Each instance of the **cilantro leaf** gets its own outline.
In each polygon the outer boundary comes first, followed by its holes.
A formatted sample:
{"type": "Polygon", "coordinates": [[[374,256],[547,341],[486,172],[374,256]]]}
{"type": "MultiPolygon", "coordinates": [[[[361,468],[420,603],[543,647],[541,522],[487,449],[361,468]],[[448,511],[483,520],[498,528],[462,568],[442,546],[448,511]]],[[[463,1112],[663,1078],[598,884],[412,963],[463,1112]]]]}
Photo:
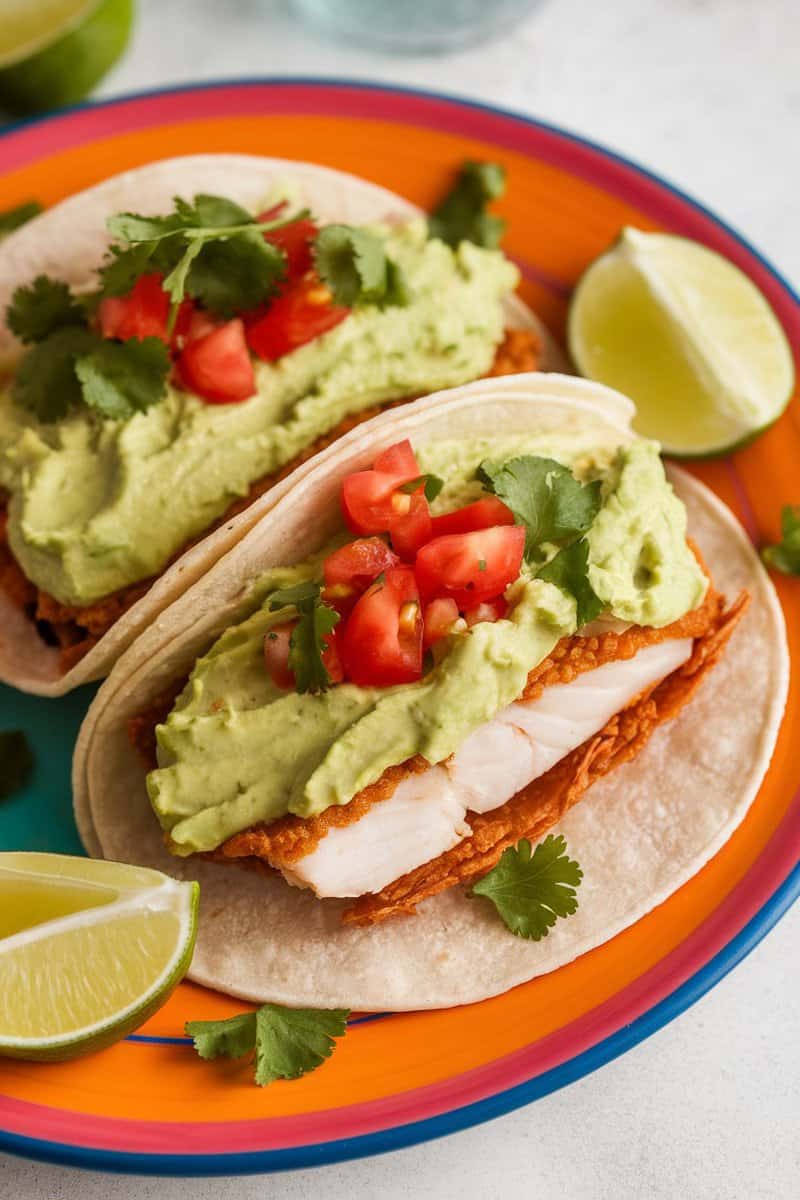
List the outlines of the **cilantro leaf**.
{"type": "Polygon", "coordinates": [[[763,559],[767,566],[787,574],[800,575],[800,505],[783,505],[781,512],[781,526],[782,538],[779,544],[765,546],[761,551],[763,559]]]}
{"type": "Polygon", "coordinates": [[[290,1009],[276,1004],[266,1004],[257,1011],[256,1062],[256,1081],[259,1086],[266,1086],[277,1079],[295,1079],[316,1069],[332,1054],[335,1047],[335,1039],[345,1034],[349,1010],[290,1009]]]}
{"type": "Polygon", "coordinates": [[[81,404],[83,397],[81,385],[76,373],[75,364],[78,357],[92,352],[100,339],[86,328],[75,325],[56,330],[44,340],[31,347],[21,361],[12,384],[12,397],[15,403],[33,413],[40,421],[48,423],[60,420],[73,408],[81,404]]]}
{"type": "Polygon", "coordinates": [[[128,248],[115,244],[110,246],[108,258],[99,271],[102,296],[124,296],[132,290],[137,280],[145,273],[156,268],[156,264],[152,261],[158,247],[158,243],[150,242],[143,242],[128,248]]]}
{"type": "Polygon", "coordinates": [[[0,212],[0,240],[38,215],[43,211],[43,207],[37,200],[31,200],[7,210],[0,212]]]}
{"type": "Polygon", "coordinates": [[[175,199],[176,210],[188,223],[201,228],[220,228],[255,223],[253,215],[241,206],[227,198],[209,194],[196,194],[193,206],[189,206],[179,198],[175,199]]]}
{"type": "Polygon", "coordinates": [[[274,611],[290,605],[297,610],[298,620],[290,636],[288,666],[294,675],[296,690],[300,693],[326,691],[332,681],[322,658],[327,645],[326,638],[336,626],[340,618],[336,611],[321,601],[321,585],[310,580],[290,587],[277,590],[270,596],[269,611],[274,611]]]}
{"type": "Polygon", "coordinates": [[[247,1012],[222,1020],[194,1021],[185,1024],[185,1033],[192,1038],[195,1050],[202,1059],[209,1060],[223,1056],[233,1058],[239,1058],[249,1053],[255,1048],[256,1036],[256,1013],[247,1012]]]}
{"type": "Polygon", "coordinates": [[[24,343],[42,342],[56,329],[85,324],[85,310],[74,298],[67,284],[40,274],[31,284],[18,287],[14,292],[6,313],[6,321],[9,329],[24,343]]]}
{"type": "Polygon", "coordinates": [[[539,548],[545,542],[556,543],[577,537],[589,528],[601,506],[601,485],[599,481],[584,484],[575,478],[569,468],[550,458],[526,455],[501,464],[484,461],[478,469],[478,477],[485,487],[506,503],[518,521],[526,526],[526,557],[531,561],[538,561],[542,558],[539,548]]]}
{"type": "Polygon", "coordinates": [[[393,304],[405,305],[409,299],[408,289],[399,266],[388,258],[382,240],[368,231],[343,224],[334,224],[324,227],[318,234],[314,243],[314,260],[318,273],[330,289],[337,304],[350,307],[360,303],[393,304]]]}
{"type": "Polygon", "coordinates": [[[177,211],[164,216],[146,217],[129,212],[118,213],[108,218],[106,224],[109,231],[116,239],[129,244],[144,242],[156,242],[182,231],[197,222],[187,218],[187,214],[177,211]]]}
{"type": "Polygon", "coordinates": [[[188,293],[214,313],[227,318],[237,313],[255,308],[276,293],[278,284],[286,272],[286,258],[278,247],[265,241],[260,228],[255,235],[240,234],[225,240],[195,243],[188,248],[187,257],[196,249],[196,256],[191,259],[185,286],[188,293]]]}
{"type": "Polygon", "coordinates": [[[505,230],[506,221],[486,211],[488,203],[502,196],[505,189],[505,168],[499,164],[469,160],[462,165],[452,189],[434,210],[429,220],[429,234],[456,248],[464,240],[489,248],[497,248],[505,230]]]}
{"type": "Polygon", "coordinates": [[[222,1056],[240,1058],[255,1050],[255,1081],[260,1086],[266,1086],[278,1079],[295,1079],[316,1069],[334,1052],[335,1040],[345,1034],[349,1010],[326,1010],[292,1009],[276,1004],[266,1004],[254,1012],[237,1015],[226,1020],[188,1022],[184,1028],[193,1041],[197,1053],[206,1060],[222,1056]]]}
{"type": "Polygon", "coordinates": [[[577,862],[568,858],[564,836],[549,834],[531,854],[531,844],[526,838],[505,851],[496,866],[472,887],[472,893],[483,896],[492,901],[502,919],[512,933],[537,942],[547,935],[558,918],[574,914],[578,906],[575,890],[584,876],[577,862]]]}
{"type": "Polygon", "coordinates": [[[575,598],[577,609],[577,625],[578,629],[596,618],[604,608],[603,604],[592,588],[588,575],[588,555],[589,547],[585,537],[562,549],[543,567],[537,573],[537,577],[554,584],[575,598]]]}
{"type": "Polygon", "coordinates": [[[0,731],[0,800],[7,798],[24,786],[28,779],[32,770],[34,761],[32,752],[24,732],[18,731],[0,731]]]}
{"type": "Polygon", "coordinates": [[[398,491],[408,494],[412,494],[424,485],[425,498],[431,503],[439,495],[444,486],[444,480],[433,474],[427,473],[419,476],[399,486],[398,491]]]}
{"type": "Polygon", "coordinates": [[[84,402],[107,418],[126,419],[138,412],[144,411],[163,397],[166,379],[170,368],[170,359],[167,347],[159,338],[151,337],[142,340],[128,340],[123,343],[101,339],[91,352],[76,358],[75,371],[82,386],[84,402]]]}

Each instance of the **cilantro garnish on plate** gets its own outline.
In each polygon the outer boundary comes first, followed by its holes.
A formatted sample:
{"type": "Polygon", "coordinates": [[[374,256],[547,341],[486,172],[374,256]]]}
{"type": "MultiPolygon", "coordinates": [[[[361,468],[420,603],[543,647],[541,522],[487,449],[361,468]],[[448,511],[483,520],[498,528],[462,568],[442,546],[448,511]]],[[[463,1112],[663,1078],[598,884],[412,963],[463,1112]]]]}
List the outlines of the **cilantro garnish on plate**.
{"type": "Polygon", "coordinates": [[[762,550],[762,557],[767,566],[787,574],[800,575],[800,505],[783,505],[781,512],[781,541],[777,544],[765,546],[762,550]]]}
{"type": "Polygon", "coordinates": [[[488,204],[502,196],[505,190],[505,167],[496,163],[468,160],[462,166],[452,189],[434,210],[429,219],[429,233],[454,247],[466,240],[487,248],[496,249],[506,228],[505,220],[487,211],[488,204]]]}
{"type": "Polygon", "coordinates": [[[316,1069],[333,1053],[336,1039],[345,1035],[349,1009],[329,1010],[293,1009],[269,1003],[254,1012],[244,1013],[225,1020],[187,1022],[185,1029],[200,1057],[207,1060],[223,1056],[236,1059],[254,1052],[255,1082],[262,1087],[280,1079],[296,1079],[316,1069]]]}
{"type": "Polygon", "coordinates": [[[583,877],[579,864],[568,857],[564,836],[549,834],[533,851],[527,838],[505,851],[496,866],[472,886],[472,893],[491,900],[508,929],[517,936],[536,941],[548,935],[558,919],[574,914],[578,906],[576,891],[583,877]]]}
{"type": "Polygon", "coordinates": [[[321,600],[321,586],[309,580],[293,586],[275,591],[270,595],[269,610],[276,611],[285,607],[295,607],[299,618],[290,636],[288,666],[294,675],[296,690],[300,693],[325,691],[330,685],[331,679],[322,657],[326,647],[326,639],[340,620],[339,613],[321,600]]]}
{"type": "Polygon", "coordinates": [[[43,207],[37,200],[32,200],[0,212],[0,240],[38,215],[43,211],[43,207]]]}
{"type": "Polygon", "coordinates": [[[399,265],[387,255],[382,240],[369,231],[342,224],[330,224],[319,231],[314,242],[314,259],[316,268],[321,278],[329,287],[337,304],[349,307],[366,304],[405,306],[410,300],[409,290],[399,265]]]}
{"type": "Polygon", "coordinates": [[[26,737],[22,731],[0,731],[0,800],[7,798],[22,788],[30,776],[34,762],[33,755],[26,737]]]}

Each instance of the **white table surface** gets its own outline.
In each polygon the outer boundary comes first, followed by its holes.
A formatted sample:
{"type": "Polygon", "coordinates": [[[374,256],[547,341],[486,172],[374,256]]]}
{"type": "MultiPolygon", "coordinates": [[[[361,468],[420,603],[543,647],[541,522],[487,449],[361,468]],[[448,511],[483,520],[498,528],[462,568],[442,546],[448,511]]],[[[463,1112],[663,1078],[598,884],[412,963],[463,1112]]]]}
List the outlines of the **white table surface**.
{"type": "MultiPolygon", "coordinates": [[[[101,95],[199,79],[274,74],[344,76],[393,81],[456,92],[556,122],[640,160],[694,194],[741,230],[797,284],[800,274],[800,4],[791,0],[547,0],[528,22],[496,43],[448,57],[391,57],[331,44],[296,23],[287,4],[268,0],[140,0],[140,18],[133,46],[123,64],[106,80],[101,95]]],[[[779,1200],[800,1195],[800,904],[741,966],[685,1015],[622,1058],[568,1088],[511,1115],[449,1138],[377,1158],[279,1176],[195,1181],[113,1177],[0,1156],[0,1197],[33,1200],[254,1200],[259,1197],[365,1200],[413,1196],[438,1200],[556,1196],[571,1200],[679,1200],[779,1200]]]]}

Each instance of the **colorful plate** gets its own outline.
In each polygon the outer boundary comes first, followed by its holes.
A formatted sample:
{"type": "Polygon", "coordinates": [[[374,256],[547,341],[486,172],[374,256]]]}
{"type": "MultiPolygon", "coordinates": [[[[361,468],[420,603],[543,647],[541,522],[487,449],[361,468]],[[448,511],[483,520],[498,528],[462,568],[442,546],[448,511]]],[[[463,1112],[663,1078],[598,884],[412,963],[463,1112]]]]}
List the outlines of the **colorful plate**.
{"type": "MultiPolygon", "coordinates": [[[[787,716],[769,775],[743,826],[704,870],[658,909],[616,938],[561,970],[480,1005],[442,1012],[358,1017],[330,1064],[305,1079],[259,1091],[236,1066],[200,1064],[181,1035],[185,1019],[228,1015],[242,1006],[187,983],[142,1031],[103,1054],[71,1064],[36,1066],[8,1061],[0,1064],[0,1147],[44,1159],[119,1170],[189,1174],[259,1171],[315,1164],[393,1149],[462,1128],[525,1104],[597,1068],[672,1019],[728,972],[783,914],[800,890],[800,761],[791,753],[790,730],[800,717],[800,681],[794,671],[787,716]]],[[[507,246],[525,272],[524,294],[557,333],[562,333],[568,296],[577,276],[626,223],[669,230],[701,240],[738,263],[766,293],[800,353],[800,299],[755,251],[702,207],[646,171],[570,134],[509,113],[425,93],[339,82],[270,80],[153,93],[82,108],[9,130],[0,141],[3,208],[34,195],[49,203],[126,167],[179,153],[239,151],[309,159],[362,174],[429,207],[454,166],[467,157],[500,159],[509,169],[507,246]]],[[[0,688],[0,727],[24,727],[37,747],[37,773],[29,790],[0,809],[0,847],[78,851],[69,797],[69,751],[92,689],[58,701],[39,701],[0,688]]],[[[776,536],[780,502],[797,501],[796,465],[800,457],[800,414],[796,401],[774,429],[732,458],[691,468],[736,512],[755,541],[776,536]]],[[[795,657],[800,653],[800,584],[778,578],[795,657]]]]}

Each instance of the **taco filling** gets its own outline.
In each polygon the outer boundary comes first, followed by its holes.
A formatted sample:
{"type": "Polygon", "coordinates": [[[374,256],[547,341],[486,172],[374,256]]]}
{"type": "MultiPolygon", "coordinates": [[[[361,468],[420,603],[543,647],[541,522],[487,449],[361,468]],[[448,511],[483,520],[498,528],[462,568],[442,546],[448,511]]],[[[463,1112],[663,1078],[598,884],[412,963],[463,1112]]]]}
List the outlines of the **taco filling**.
{"type": "Polygon", "coordinates": [[[558,820],[595,779],[637,754],[657,726],[677,714],[718,658],[748,602],[744,593],[728,610],[686,534],[686,513],[667,481],[655,442],[591,445],[587,431],[552,441],[526,437],[443,441],[425,446],[417,457],[409,441],[394,445],[342,483],[341,504],[346,529],[309,561],[267,571],[253,588],[250,614],[227,630],[197,663],[183,689],[131,720],[128,732],[150,767],[147,792],[172,854],[210,856],[221,862],[255,861],[321,897],[350,898],[344,922],[369,924],[413,908],[428,896],[484,875],[520,838],[537,838],[558,820]]]}
{"type": "Polygon", "coordinates": [[[61,647],[64,670],[82,658],[182,551],[243,508],[295,465],[383,406],[493,373],[536,369],[541,347],[535,333],[504,329],[503,302],[518,284],[518,271],[501,252],[464,239],[452,246],[422,219],[377,226],[318,225],[311,214],[282,200],[255,214],[220,196],[199,195],[157,218],[121,213],[108,222],[115,240],[92,293],[77,295],[58,279],[42,276],[18,289],[5,317],[9,328],[26,348],[0,396],[0,588],[37,623],[43,639],[61,647]]]}

